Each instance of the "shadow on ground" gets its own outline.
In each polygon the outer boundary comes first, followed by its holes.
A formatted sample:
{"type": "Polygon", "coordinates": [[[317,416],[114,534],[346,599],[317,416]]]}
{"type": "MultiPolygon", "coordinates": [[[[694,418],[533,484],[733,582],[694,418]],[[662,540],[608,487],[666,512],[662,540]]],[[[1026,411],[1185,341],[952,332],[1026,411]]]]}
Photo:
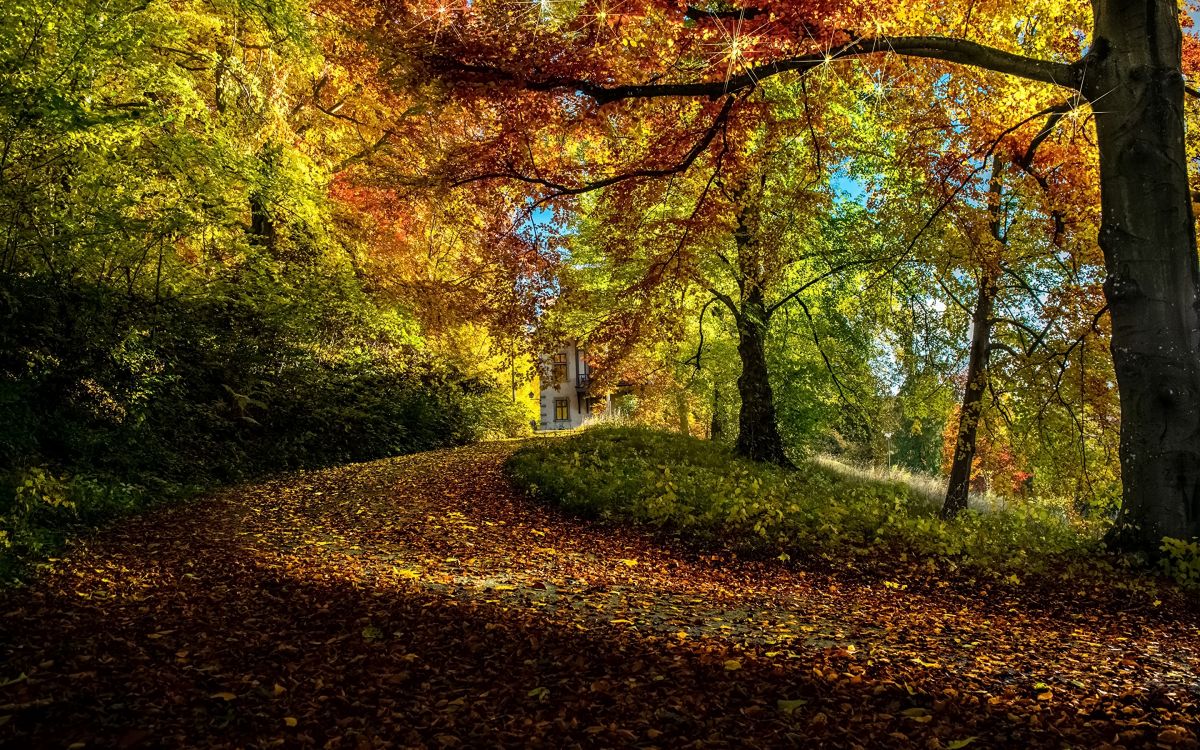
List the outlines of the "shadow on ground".
{"type": "Polygon", "coordinates": [[[29,587],[0,598],[0,743],[10,747],[551,747],[782,747],[816,743],[831,747],[1196,746],[1199,689],[1196,624],[1083,612],[1064,619],[932,596],[749,565],[718,565],[665,548],[634,532],[593,526],[550,513],[513,494],[498,472],[505,446],[483,446],[302,474],[227,491],[197,505],[152,513],[87,540],[29,587]]]}

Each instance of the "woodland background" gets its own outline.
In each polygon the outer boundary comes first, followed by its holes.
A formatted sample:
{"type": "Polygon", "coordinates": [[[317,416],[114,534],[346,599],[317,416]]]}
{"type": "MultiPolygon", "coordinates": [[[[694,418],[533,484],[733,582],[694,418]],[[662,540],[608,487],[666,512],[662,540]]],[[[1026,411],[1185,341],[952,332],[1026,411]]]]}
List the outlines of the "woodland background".
{"type": "MultiPolygon", "coordinates": [[[[63,526],[242,477],[528,433],[534,357],[553,341],[581,337],[624,418],[732,443],[738,437],[744,330],[756,326],[782,444],[793,459],[824,452],[843,461],[938,474],[950,467],[979,299],[988,296],[989,378],[981,404],[971,487],[1014,503],[1040,503],[1088,519],[1112,519],[1120,499],[1119,404],[1108,350],[1092,119],[1078,101],[1054,111],[1050,127],[1030,90],[980,75],[949,76],[937,63],[908,60],[889,69],[845,67],[764,85],[731,116],[721,101],[685,102],[612,114],[610,136],[573,127],[566,108],[519,95],[503,107],[440,81],[434,57],[408,54],[396,38],[448,43],[452,7],[317,0],[24,0],[3,6],[0,39],[0,543],[21,555],[50,543],[63,526]],[[580,188],[544,175],[598,179],[616,152],[649,155],[659,172],[580,188]],[[732,301],[749,286],[761,291],[757,309],[732,301]]],[[[586,35],[633,50],[649,43],[599,5],[542,1],[513,7],[550,32],[586,35]]],[[[1064,54],[1062,37],[1045,31],[1079,25],[1087,9],[1032,5],[1009,33],[1030,52],[1064,54]]],[[[711,30],[710,53],[697,70],[737,75],[741,22],[711,30]]]]}

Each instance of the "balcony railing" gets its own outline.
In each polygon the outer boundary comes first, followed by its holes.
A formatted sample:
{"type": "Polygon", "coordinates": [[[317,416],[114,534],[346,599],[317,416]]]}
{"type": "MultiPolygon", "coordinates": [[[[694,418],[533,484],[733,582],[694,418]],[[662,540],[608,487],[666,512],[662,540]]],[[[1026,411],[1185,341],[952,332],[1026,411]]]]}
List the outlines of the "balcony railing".
{"type": "Polygon", "coordinates": [[[577,388],[582,389],[587,388],[589,384],[589,373],[582,372],[577,374],[577,388]]]}

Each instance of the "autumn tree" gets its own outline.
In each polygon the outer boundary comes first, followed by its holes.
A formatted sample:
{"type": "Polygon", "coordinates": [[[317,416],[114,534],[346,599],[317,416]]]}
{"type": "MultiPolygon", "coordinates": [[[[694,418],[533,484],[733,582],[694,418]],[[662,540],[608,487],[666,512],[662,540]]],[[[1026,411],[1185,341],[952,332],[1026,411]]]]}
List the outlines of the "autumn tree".
{"type": "Polygon", "coordinates": [[[607,289],[609,327],[625,320],[623,338],[629,341],[638,321],[653,320],[670,331],[679,327],[671,318],[697,316],[700,336],[689,359],[698,371],[705,357],[705,321],[726,320],[735,338],[739,363],[737,385],[739,412],[736,451],[755,460],[789,464],[778,425],[777,406],[768,364],[768,340],[774,318],[795,307],[813,328],[818,325],[806,299],[833,278],[879,262],[884,250],[872,233],[851,233],[852,222],[836,218],[833,197],[819,159],[832,157],[830,144],[814,140],[807,92],[777,86],[762,104],[775,110],[775,117],[725,123],[718,152],[669,180],[639,182],[610,187],[578,202],[583,218],[572,243],[572,261],[582,267],[575,279],[602,268],[605,279],[589,283],[607,289]],[[683,303],[689,295],[700,298],[692,305],[683,303]]]}
{"type": "MultiPolygon", "coordinates": [[[[1026,172],[1040,178],[1033,165],[1038,146],[1051,135],[1060,115],[1056,112],[1022,152],[1010,154],[1007,149],[993,154],[985,191],[981,197],[983,220],[957,222],[967,241],[970,270],[974,278],[975,299],[972,305],[947,290],[947,296],[970,316],[969,354],[962,401],[959,407],[946,496],[941,515],[950,518],[967,507],[977,432],[987,393],[996,393],[990,374],[990,360],[998,350],[1021,360],[1047,344],[1047,336],[1059,321],[1043,320],[1027,311],[1042,308],[1045,292],[1036,290],[1026,276],[1046,266],[1045,261],[1062,251],[1066,229],[1061,213],[1038,214],[1028,209],[1029,195],[1023,196],[1012,182],[1026,172]],[[993,339],[997,326],[1011,327],[1019,342],[1015,347],[993,339]],[[1001,310],[996,305],[1015,295],[1020,302],[1001,310]],[[1039,232],[1039,222],[1053,227],[1039,232]]],[[[1070,286],[1071,280],[1058,275],[1059,287],[1070,286]]],[[[1094,316],[1098,319],[1105,311],[1100,306],[1094,316]]]]}
{"type": "MultiPolygon", "coordinates": [[[[488,102],[552,110],[557,122],[603,121],[610,129],[651,116],[648,100],[668,99],[677,103],[657,110],[655,130],[679,144],[624,174],[661,172],[664,158],[687,163],[687,129],[671,123],[688,101],[745,100],[767,78],[807,76],[853,58],[880,67],[899,56],[933,62],[930,75],[998,75],[1025,82],[1034,98],[1068,95],[1095,105],[1103,219],[1099,236],[1108,275],[1105,288],[1113,323],[1112,350],[1121,397],[1124,501],[1116,538],[1125,546],[1154,552],[1164,536],[1190,538],[1200,533],[1200,343],[1197,299],[1200,283],[1184,146],[1182,35],[1178,4],[1172,0],[1094,0],[1090,20],[1084,7],[1025,22],[1025,7],[976,8],[973,4],[885,7],[875,14],[855,3],[768,2],[760,5],[683,8],[673,3],[644,2],[615,8],[596,1],[578,5],[479,3],[453,7],[399,0],[381,4],[377,29],[381,42],[412,65],[488,102]]],[[[552,179],[520,156],[497,171],[561,193],[594,184],[599,164],[590,160],[588,170],[552,179]]],[[[619,165],[601,180],[618,178],[619,165]]]]}

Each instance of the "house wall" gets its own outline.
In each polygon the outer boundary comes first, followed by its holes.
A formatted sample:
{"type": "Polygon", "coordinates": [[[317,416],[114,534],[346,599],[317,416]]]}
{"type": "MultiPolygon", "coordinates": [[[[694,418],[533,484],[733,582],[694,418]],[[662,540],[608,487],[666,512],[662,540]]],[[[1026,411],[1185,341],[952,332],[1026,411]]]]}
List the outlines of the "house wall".
{"type": "Polygon", "coordinates": [[[588,372],[582,353],[578,348],[576,342],[572,341],[555,351],[546,354],[541,357],[540,372],[541,389],[539,402],[540,414],[539,430],[553,430],[572,429],[581,426],[587,417],[587,403],[588,393],[586,380],[580,388],[579,376],[588,372]],[[564,354],[566,361],[566,379],[562,382],[555,382],[554,371],[554,354],[564,354]],[[559,398],[567,401],[567,420],[556,419],[556,402],[559,398]]]}

